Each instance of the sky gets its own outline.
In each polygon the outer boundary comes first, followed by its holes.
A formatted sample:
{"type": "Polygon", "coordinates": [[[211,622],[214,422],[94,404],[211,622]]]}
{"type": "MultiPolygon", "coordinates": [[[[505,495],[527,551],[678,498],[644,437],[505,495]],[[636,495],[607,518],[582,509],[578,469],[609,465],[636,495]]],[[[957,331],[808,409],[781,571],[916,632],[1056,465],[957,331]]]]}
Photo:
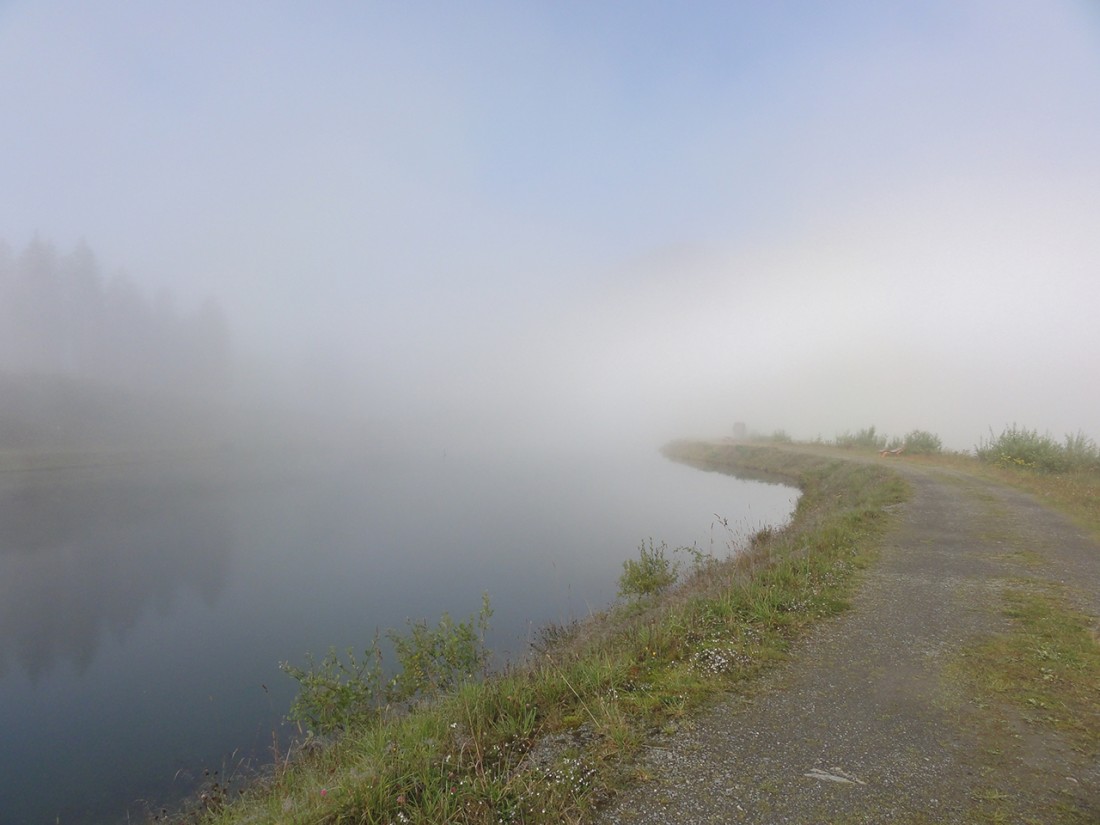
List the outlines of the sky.
{"type": "Polygon", "coordinates": [[[728,435],[737,420],[757,432],[826,438],[872,425],[895,436],[919,428],[938,433],[949,448],[966,449],[1012,423],[1052,433],[1100,434],[1100,7],[1087,0],[933,0],[925,2],[423,2],[8,0],[0,3],[0,237],[17,250],[38,233],[65,249],[85,239],[106,271],[122,269],[150,289],[169,288],[182,304],[216,296],[232,326],[243,379],[279,381],[286,396],[362,423],[364,430],[484,443],[510,435],[527,440],[728,435]]]}

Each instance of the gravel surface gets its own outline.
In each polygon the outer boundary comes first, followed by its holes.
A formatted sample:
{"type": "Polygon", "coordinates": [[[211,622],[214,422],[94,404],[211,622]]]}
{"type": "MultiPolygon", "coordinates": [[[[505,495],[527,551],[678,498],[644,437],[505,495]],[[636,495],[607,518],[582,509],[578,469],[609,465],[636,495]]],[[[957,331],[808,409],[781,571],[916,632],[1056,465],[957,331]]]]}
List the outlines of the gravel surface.
{"type": "Polygon", "coordinates": [[[1021,578],[1062,582],[1079,607],[1094,616],[1100,614],[1100,547],[1067,520],[1021,493],[964,475],[892,459],[913,485],[913,498],[895,508],[897,518],[877,564],[869,571],[850,611],[816,629],[798,644],[789,662],[772,673],[752,700],[730,698],[675,732],[652,743],[642,765],[648,779],[617,797],[596,821],[606,823],[839,823],[1100,822],[1100,767],[1094,757],[1076,752],[1054,733],[1021,726],[1006,750],[994,740],[987,712],[965,692],[948,667],[967,645],[1006,627],[998,595],[1006,585],[1021,578]],[[1003,817],[990,819],[990,803],[1003,817]]]}

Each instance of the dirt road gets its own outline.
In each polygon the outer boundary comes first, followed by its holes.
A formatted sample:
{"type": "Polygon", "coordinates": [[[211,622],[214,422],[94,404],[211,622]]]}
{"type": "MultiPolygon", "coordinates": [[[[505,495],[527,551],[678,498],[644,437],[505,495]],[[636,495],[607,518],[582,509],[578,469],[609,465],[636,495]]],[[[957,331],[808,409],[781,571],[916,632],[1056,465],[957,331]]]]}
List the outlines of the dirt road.
{"type": "Polygon", "coordinates": [[[957,673],[959,659],[978,641],[1007,628],[1001,595],[1005,587],[1043,581],[1058,582],[1079,609],[1100,616],[1100,547],[1074,525],[1023,494],[967,476],[892,459],[913,485],[913,498],[897,507],[897,520],[873,569],[868,573],[851,610],[812,632],[752,700],[729,699],[667,738],[654,742],[644,763],[649,779],[618,798],[599,821],[606,823],[843,823],[1100,822],[1100,763],[1050,729],[1040,729],[978,700],[957,673]]]}

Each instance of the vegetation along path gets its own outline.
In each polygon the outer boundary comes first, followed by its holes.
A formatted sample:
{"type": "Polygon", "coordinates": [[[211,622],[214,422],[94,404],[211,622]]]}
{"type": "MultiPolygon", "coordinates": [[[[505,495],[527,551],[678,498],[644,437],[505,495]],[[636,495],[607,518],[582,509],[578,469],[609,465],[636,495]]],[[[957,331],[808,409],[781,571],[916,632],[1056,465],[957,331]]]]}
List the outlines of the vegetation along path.
{"type": "Polygon", "coordinates": [[[908,480],[913,494],[895,510],[878,562],[867,571],[849,612],[821,624],[797,642],[788,662],[766,675],[764,688],[724,701],[652,744],[642,770],[647,779],[619,795],[600,817],[604,823],[740,822],[763,823],[839,823],[1100,822],[1100,690],[1095,617],[1100,615],[1100,546],[1082,529],[1023,493],[953,469],[898,458],[886,460],[908,480]]]}

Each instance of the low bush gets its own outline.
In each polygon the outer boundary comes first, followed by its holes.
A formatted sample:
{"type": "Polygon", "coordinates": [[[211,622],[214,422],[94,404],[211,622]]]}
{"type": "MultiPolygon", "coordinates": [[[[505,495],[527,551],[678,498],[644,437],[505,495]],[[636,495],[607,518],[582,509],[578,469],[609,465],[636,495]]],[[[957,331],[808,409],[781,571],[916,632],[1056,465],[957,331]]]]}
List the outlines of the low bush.
{"type": "Polygon", "coordinates": [[[846,432],[835,437],[836,446],[847,449],[856,449],[861,448],[879,450],[883,449],[887,443],[887,436],[876,433],[876,427],[872,426],[861,430],[854,434],[846,432]]]}
{"type": "Polygon", "coordinates": [[[619,596],[641,597],[659,594],[673,584],[678,576],[678,564],[666,556],[667,546],[663,541],[658,547],[650,538],[648,546],[643,542],[639,547],[639,560],[626,559],[623,563],[623,571],[619,580],[619,596]]]}
{"type": "Polygon", "coordinates": [[[1100,468],[1100,453],[1094,441],[1081,433],[1066,437],[1065,443],[1061,444],[1048,435],[1013,425],[994,438],[991,430],[989,441],[983,441],[974,449],[979,460],[1000,466],[1026,468],[1048,473],[1059,473],[1100,468]]]}
{"type": "Polygon", "coordinates": [[[374,719],[384,704],[384,692],[380,650],[377,637],[360,658],[349,648],[342,657],[334,648],[318,663],[308,655],[306,667],[299,667],[287,662],[280,663],[280,669],[299,683],[299,691],[288,713],[290,719],[302,723],[320,734],[330,734],[374,719]]]}
{"type": "Polygon", "coordinates": [[[457,623],[445,612],[435,629],[424,621],[409,622],[407,632],[388,631],[386,636],[393,646],[397,663],[396,672],[388,681],[384,679],[381,647],[377,636],[360,658],[350,649],[341,657],[333,648],[319,664],[310,656],[304,669],[285,662],[279,667],[299,683],[300,690],[290,709],[289,718],[305,724],[318,733],[327,735],[376,720],[388,703],[407,705],[419,700],[431,699],[483,674],[489,664],[490,652],[483,643],[492,611],[488,597],[484,594],[481,612],[457,623]]]}
{"type": "Polygon", "coordinates": [[[1073,470],[1087,470],[1100,471],[1100,449],[1094,441],[1079,430],[1075,435],[1066,435],[1063,447],[1066,459],[1073,470]]]}
{"type": "Polygon", "coordinates": [[[931,432],[915,429],[905,436],[902,442],[906,452],[914,454],[938,454],[942,452],[942,443],[940,438],[931,432]]]}

